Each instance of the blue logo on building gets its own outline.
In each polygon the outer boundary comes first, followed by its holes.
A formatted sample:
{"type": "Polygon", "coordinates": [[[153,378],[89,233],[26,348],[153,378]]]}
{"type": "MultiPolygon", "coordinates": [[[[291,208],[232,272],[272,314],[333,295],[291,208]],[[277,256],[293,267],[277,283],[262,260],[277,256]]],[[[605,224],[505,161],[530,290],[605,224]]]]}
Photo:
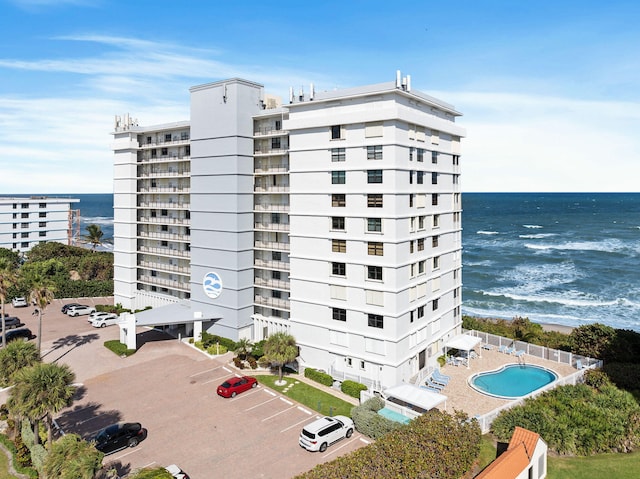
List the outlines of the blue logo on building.
{"type": "Polygon", "coordinates": [[[213,272],[209,272],[204,276],[203,283],[203,289],[205,293],[208,297],[212,299],[216,299],[221,293],[223,288],[222,281],[220,277],[217,273],[213,272]]]}

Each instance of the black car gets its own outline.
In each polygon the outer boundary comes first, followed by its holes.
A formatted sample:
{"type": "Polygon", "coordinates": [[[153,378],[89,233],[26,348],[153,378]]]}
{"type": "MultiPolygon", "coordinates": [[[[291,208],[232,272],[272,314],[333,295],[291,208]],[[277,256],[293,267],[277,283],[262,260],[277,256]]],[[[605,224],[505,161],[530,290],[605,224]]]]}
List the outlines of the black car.
{"type": "Polygon", "coordinates": [[[32,339],[35,337],[32,333],[28,328],[21,328],[19,329],[13,329],[6,332],[6,341],[8,342],[19,339],[28,340],[32,339]]]}
{"type": "MultiPolygon", "coordinates": [[[[5,327],[6,329],[10,329],[19,327],[23,324],[18,317],[5,316],[4,321],[5,319],[5,327]]],[[[2,320],[0,317],[0,332],[2,329],[2,320]]]]}
{"type": "Polygon", "coordinates": [[[147,430],[141,426],[141,423],[119,423],[111,425],[99,431],[90,441],[95,444],[96,449],[106,454],[112,453],[128,447],[135,447],[141,441],[147,437],[147,430]]]}
{"type": "Polygon", "coordinates": [[[77,306],[81,306],[81,304],[77,303],[67,303],[62,306],[61,311],[62,313],[67,314],[67,311],[71,308],[77,306]]]}

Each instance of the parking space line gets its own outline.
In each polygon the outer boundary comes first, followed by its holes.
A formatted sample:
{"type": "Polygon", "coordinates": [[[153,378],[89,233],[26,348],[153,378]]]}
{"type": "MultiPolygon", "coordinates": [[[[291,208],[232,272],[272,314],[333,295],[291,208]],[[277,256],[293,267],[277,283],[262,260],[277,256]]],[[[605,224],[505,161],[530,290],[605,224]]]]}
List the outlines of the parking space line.
{"type": "Polygon", "coordinates": [[[264,391],[271,395],[275,397],[276,395],[277,397],[277,394],[267,389],[264,389],[264,391]]]}
{"type": "Polygon", "coordinates": [[[298,409],[303,412],[309,415],[313,414],[312,412],[307,410],[300,406],[298,406],[298,409]]]}
{"type": "Polygon", "coordinates": [[[280,397],[281,400],[286,403],[290,405],[294,405],[292,404],[294,403],[282,397],[280,397]]]}
{"type": "Polygon", "coordinates": [[[294,406],[291,407],[286,409],[272,415],[261,420],[263,422],[267,421],[284,413],[291,410],[292,409],[296,407],[294,406]]]}
{"type": "Polygon", "coordinates": [[[142,448],[138,446],[139,447],[131,448],[127,448],[132,450],[130,450],[130,451],[121,455],[116,457],[115,459],[118,460],[141,450],[142,448]]]}
{"type": "Polygon", "coordinates": [[[191,378],[197,376],[201,374],[205,374],[205,373],[209,372],[222,368],[222,366],[217,366],[219,367],[213,368],[196,373],[189,376],[191,378]]]}
{"type": "Polygon", "coordinates": [[[261,403],[251,407],[247,409],[245,409],[245,411],[249,411],[256,408],[266,404],[273,401],[277,399],[277,397],[273,397],[275,398],[269,399],[261,403]]]}
{"type": "Polygon", "coordinates": [[[232,371],[225,366],[222,366],[222,370],[223,369],[228,372],[231,373],[232,371]]]}
{"type": "Polygon", "coordinates": [[[236,395],[236,397],[230,399],[230,401],[235,401],[241,398],[248,397],[249,397],[257,393],[259,391],[257,391],[259,387],[258,385],[254,390],[249,391],[246,393],[238,395],[236,395]]]}
{"type": "Polygon", "coordinates": [[[302,420],[297,422],[294,424],[280,431],[282,433],[287,431],[301,424],[309,421],[310,419],[308,418],[306,418],[302,420]]]}
{"type": "Polygon", "coordinates": [[[353,438],[344,443],[337,447],[332,447],[331,452],[324,455],[323,458],[326,458],[332,455],[355,441],[355,438],[353,438]]]}
{"type": "Polygon", "coordinates": [[[363,438],[365,437],[360,437],[359,440],[364,443],[366,444],[370,444],[372,442],[363,438]]]}
{"type": "Polygon", "coordinates": [[[212,382],[216,382],[221,380],[222,379],[227,377],[226,373],[224,376],[222,376],[203,382],[199,384],[205,385],[203,384],[208,384],[212,382]]]}

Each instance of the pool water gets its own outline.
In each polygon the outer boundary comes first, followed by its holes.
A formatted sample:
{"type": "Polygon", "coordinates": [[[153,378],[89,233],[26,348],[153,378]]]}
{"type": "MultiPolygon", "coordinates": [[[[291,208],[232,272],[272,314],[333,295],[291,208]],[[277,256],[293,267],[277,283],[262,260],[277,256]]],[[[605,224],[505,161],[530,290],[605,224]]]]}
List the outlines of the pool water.
{"type": "Polygon", "coordinates": [[[386,418],[396,422],[399,422],[405,424],[409,423],[411,419],[408,417],[387,408],[383,408],[379,410],[378,409],[378,413],[386,418]]]}
{"type": "Polygon", "coordinates": [[[533,365],[526,365],[510,364],[496,371],[485,372],[474,375],[469,380],[469,384],[475,389],[482,393],[497,397],[508,399],[518,398],[526,395],[554,381],[558,378],[557,374],[552,371],[545,368],[533,365]]]}

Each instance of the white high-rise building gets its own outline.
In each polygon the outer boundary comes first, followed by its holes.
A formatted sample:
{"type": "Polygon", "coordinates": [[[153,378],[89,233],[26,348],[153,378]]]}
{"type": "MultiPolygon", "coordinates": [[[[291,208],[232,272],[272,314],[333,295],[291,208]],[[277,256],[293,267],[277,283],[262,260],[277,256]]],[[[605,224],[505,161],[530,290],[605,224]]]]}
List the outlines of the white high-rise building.
{"type": "Polygon", "coordinates": [[[20,252],[26,252],[39,243],[48,242],[57,242],[72,245],[79,229],[79,217],[76,210],[72,209],[72,205],[79,203],[79,199],[66,198],[62,197],[31,196],[27,197],[0,197],[0,247],[20,252]]]}
{"type": "Polygon", "coordinates": [[[128,117],[115,119],[115,301],[133,309],[177,303],[172,307],[155,309],[149,324],[180,324],[180,333],[197,335],[202,330],[233,338],[245,337],[258,341],[279,330],[293,334],[300,348],[299,364],[326,370],[339,379],[351,378],[379,389],[408,380],[426,366],[434,365],[446,340],[461,331],[461,230],[460,139],[466,132],[454,122],[460,114],[451,105],[411,89],[411,80],[398,75],[393,82],[328,92],[290,92],[287,104],[264,93],[262,85],[235,78],[191,88],[191,121],[143,128],[128,117]]]}

